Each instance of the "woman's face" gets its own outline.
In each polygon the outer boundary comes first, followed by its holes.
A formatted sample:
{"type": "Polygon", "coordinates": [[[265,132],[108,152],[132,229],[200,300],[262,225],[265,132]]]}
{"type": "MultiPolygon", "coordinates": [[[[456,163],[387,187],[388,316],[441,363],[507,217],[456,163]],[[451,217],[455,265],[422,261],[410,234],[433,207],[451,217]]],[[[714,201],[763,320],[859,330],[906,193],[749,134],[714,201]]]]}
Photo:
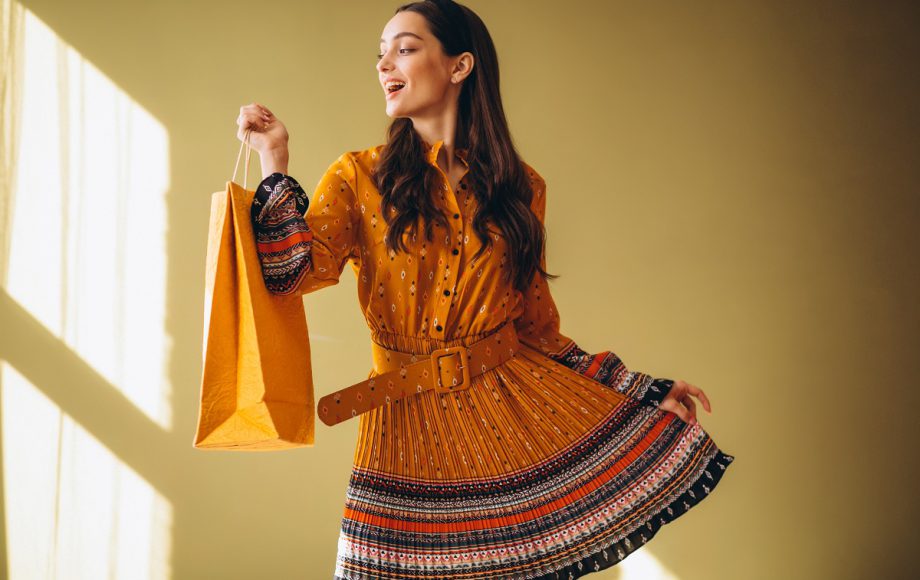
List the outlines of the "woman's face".
{"type": "Polygon", "coordinates": [[[455,99],[460,85],[450,83],[453,60],[444,53],[441,43],[429,31],[425,18],[419,13],[404,11],[393,16],[384,28],[376,67],[385,98],[387,115],[391,117],[413,117],[417,118],[435,116],[443,111],[451,98],[455,99]],[[387,89],[388,82],[393,80],[404,83],[402,88],[394,92],[387,89]]]}

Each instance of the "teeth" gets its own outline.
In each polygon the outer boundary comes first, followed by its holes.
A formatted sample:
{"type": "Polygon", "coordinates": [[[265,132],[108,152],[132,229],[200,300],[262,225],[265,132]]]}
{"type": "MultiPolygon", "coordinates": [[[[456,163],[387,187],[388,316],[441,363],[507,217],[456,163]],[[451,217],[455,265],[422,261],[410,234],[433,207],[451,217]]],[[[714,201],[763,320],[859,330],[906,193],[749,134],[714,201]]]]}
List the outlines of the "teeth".
{"type": "Polygon", "coordinates": [[[387,83],[386,82],[386,87],[389,92],[392,92],[399,89],[405,86],[405,83],[397,81],[392,81],[387,83]]]}

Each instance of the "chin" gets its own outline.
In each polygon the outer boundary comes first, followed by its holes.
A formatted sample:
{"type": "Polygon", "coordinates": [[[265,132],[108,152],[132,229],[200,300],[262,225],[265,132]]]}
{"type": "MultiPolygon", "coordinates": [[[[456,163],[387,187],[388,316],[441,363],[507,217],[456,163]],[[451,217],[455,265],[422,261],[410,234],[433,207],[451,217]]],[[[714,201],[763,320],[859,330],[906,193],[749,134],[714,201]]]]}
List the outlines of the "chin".
{"type": "Polygon", "coordinates": [[[397,118],[408,117],[411,115],[405,113],[401,108],[397,107],[392,109],[387,108],[386,113],[388,117],[393,118],[397,118]]]}

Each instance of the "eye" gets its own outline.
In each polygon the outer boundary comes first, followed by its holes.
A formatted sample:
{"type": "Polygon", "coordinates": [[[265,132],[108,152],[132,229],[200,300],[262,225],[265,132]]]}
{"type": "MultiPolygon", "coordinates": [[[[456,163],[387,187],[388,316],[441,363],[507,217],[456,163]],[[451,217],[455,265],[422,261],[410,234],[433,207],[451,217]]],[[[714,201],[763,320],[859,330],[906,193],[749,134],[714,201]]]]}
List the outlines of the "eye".
{"type": "MultiPolygon", "coordinates": [[[[403,51],[412,52],[416,49],[411,49],[405,48],[403,49],[399,49],[399,51],[397,52],[403,53],[403,51]]],[[[383,54],[377,54],[377,58],[378,60],[382,58],[383,56],[383,54]]]]}

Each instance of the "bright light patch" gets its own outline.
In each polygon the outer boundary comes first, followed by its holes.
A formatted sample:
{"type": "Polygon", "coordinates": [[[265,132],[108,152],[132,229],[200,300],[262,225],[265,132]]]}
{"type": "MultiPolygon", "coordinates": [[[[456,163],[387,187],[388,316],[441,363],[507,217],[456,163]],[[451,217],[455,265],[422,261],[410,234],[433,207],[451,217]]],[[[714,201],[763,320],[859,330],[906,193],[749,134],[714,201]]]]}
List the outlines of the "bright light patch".
{"type": "Polygon", "coordinates": [[[55,384],[33,384],[8,362],[0,364],[7,555],[11,578],[168,578],[173,514],[170,502],[122,458],[110,451],[124,443],[97,439],[90,433],[107,432],[103,425],[79,424],[54,394],[67,393],[86,388],[85,375],[99,378],[78,408],[134,406],[142,433],[165,433],[172,429],[171,388],[167,371],[170,342],[165,330],[166,274],[166,193],[168,189],[168,135],[163,125],[30,12],[26,11],[16,190],[12,198],[7,293],[35,324],[21,329],[23,333],[48,333],[93,371],[88,373],[52,353],[33,353],[30,368],[40,356],[55,384]],[[76,372],[82,379],[68,382],[76,372]]]}

